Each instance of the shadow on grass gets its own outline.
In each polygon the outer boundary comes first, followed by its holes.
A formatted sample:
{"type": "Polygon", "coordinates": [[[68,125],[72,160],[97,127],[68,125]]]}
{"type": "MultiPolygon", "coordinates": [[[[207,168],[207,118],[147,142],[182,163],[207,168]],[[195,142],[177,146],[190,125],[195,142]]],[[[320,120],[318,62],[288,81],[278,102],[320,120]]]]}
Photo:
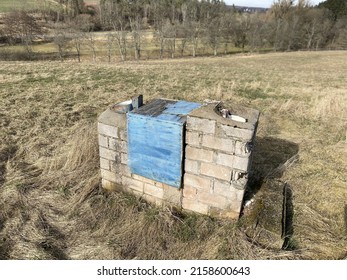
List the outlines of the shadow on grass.
{"type": "MultiPolygon", "coordinates": [[[[59,61],[61,60],[58,53],[54,52],[47,52],[43,53],[37,52],[28,53],[24,51],[11,52],[4,49],[0,49],[0,61],[59,61]]],[[[77,55],[72,53],[65,53],[64,56],[64,60],[73,60],[77,61],[77,55]]]]}
{"type": "Polygon", "coordinates": [[[0,260],[9,260],[10,258],[10,254],[12,250],[13,244],[13,242],[9,239],[5,237],[1,237],[0,235],[0,260]]]}
{"type": "Polygon", "coordinates": [[[249,179],[249,183],[247,193],[247,198],[251,198],[255,194],[258,192],[263,183],[266,178],[278,179],[281,178],[286,168],[286,164],[291,161],[295,161],[299,150],[299,146],[295,143],[286,140],[270,137],[257,137],[255,143],[255,147],[253,153],[252,167],[249,179]]]}
{"type": "Polygon", "coordinates": [[[280,179],[287,168],[297,160],[299,148],[297,144],[286,140],[269,137],[257,137],[253,154],[252,168],[249,176],[249,180],[246,192],[244,198],[243,208],[240,215],[245,217],[246,233],[257,244],[266,248],[281,249],[290,251],[296,249],[297,245],[293,236],[294,232],[293,223],[294,207],[292,190],[290,186],[282,181],[280,179]],[[246,207],[246,202],[252,199],[252,202],[250,209],[246,207]]]}
{"type": "Polygon", "coordinates": [[[50,223],[46,218],[42,212],[36,222],[36,227],[41,230],[42,235],[46,238],[42,241],[35,244],[37,247],[42,249],[49,254],[51,259],[58,260],[67,260],[68,256],[66,255],[65,251],[67,247],[66,242],[67,237],[61,232],[59,228],[50,223]]]}

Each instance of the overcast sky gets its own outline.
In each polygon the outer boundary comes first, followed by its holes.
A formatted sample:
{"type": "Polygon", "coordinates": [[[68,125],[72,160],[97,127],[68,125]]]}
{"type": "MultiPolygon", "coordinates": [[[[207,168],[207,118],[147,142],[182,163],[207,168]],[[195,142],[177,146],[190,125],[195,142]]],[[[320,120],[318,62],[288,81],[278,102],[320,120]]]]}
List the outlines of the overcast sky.
{"type": "MultiPolygon", "coordinates": [[[[256,7],[260,7],[269,8],[274,1],[272,0],[224,0],[226,4],[230,4],[230,5],[234,4],[238,6],[243,6],[256,7]]],[[[324,0],[310,0],[311,4],[315,5],[321,2],[324,2],[324,0]]]]}

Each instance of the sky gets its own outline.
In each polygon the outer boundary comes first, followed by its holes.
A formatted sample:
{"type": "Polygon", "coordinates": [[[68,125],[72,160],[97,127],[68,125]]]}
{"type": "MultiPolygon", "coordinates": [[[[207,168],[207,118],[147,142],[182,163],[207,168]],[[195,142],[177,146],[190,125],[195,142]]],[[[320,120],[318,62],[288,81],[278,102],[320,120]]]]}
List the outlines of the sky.
{"type": "MultiPolygon", "coordinates": [[[[258,7],[269,8],[274,1],[272,0],[224,0],[226,4],[230,4],[230,5],[234,4],[237,6],[241,6],[258,7]]],[[[311,4],[315,5],[321,2],[324,2],[324,0],[310,0],[311,4]]]]}

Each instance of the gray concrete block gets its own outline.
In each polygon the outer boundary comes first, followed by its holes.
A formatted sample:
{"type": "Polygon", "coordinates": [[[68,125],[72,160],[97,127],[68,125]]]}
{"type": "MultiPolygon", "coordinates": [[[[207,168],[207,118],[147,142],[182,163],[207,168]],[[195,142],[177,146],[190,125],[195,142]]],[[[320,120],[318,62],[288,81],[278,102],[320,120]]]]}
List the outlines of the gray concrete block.
{"type": "Polygon", "coordinates": [[[214,152],[210,150],[199,148],[195,148],[190,146],[186,146],[186,151],[185,155],[187,159],[198,161],[209,162],[213,162],[214,154],[214,152]]]}
{"type": "Polygon", "coordinates": [[[233,140],[231,139],[226,139],[217,137],[213,135],[203,135],[202,146],[208,148],[226,152],[227,153],[233,153],[235,148],[235,144],[233,140]]]}
{"type": "Polygon", "coordinates": [[[99,116],[98,121],[100,123],[108,125],[115,127],[122,128],[126,128],[127,124],[127,118],[125,113],[118,113],[109,109],[108,109],[105,111],[99,116]]]}
{"type": "Polygon", "coordinates": [[[189,130],[193,130],[205,133],[206,134],[211,134],[215,133],[216,123],[216,121],[212,120],[205,119],[201,118],[192,117],[188,115],[187,120],[187,129],[189,130]]]}
{"type": "Polygon", "coordinates": [[[250,158],[248,157],[234,156],[233,168],[236,169],[247,172],[248,170],[249,164],[249,160],[250,158]]]}
{"type": "Polygon", "coordinates": [[[120,184],[122,180],[121,175],[111,171],[103,169],[101,169],[101,178],[111,182],[120,184]]]}
{"type": "Polygon", "coordinates": [[[221,152],[217,152],[216,155],[215,161],[217,164],[229,167],[231,167],[233,166],[234,156],[229,154],[226,154],[221,152]]]}
{"type": "Polygon", "coordinates": [[[186,159],[185,162],[184,166],[185,168],[185,172],[187,172],[195,174],[199,174],[199,162],[194,160],[186,159]]]}
{"type": "Polygon", "coordinates": [[[108,148],[108,137],[100,134],[98,136],[98,142],[99,146],[101,146],[107,148],[108,148]]]}
{"type": "Polygon", "coordinates": [[[188,210],[199,213],[207,215],[209,210],[209,206],[198,201],[194,199],[183,198],[182,203],[182,208],[186,210],[188,210]]]}
{"type": "Polygon", "coordinates": [[[114,126],[107,125],[102,123],[98,123],[98,133],[104,135],[115,138],[118,138],[118,128],[114,126]]]}
{"type": "Polygon", "coordinates": [[[100,167],[101,169],[110,170],[110,161],[106,159],[102,158],[100,158],[100,167]]]}
{"type": "Polygon", "coordinates": [[[101,158],[107,159],[111,161],[116,161],[116,158],[119,157],[120,159],[120,153],[116,151],[108,149],[103,147],[99,147],[99,153],[101,158]]]}
{"type": "Polygon", "coordinates": [[[200,170],[201,174],[214,178],[217,178],[228,182],[231,181],[231,172],[232,172],[231,168],[219,165],[207,163],[201,163],[201,165],[200,170]]]}
{"type": "Polygon", "coordinates": [[[238,138],[242,140],[249,141],[252,139],[254,132],[254,130],[244,129],[236,127],[225,125],[222,124],[218,126],[220,128],[222,136],[227,137],[238,138]]]}
{"type": "Polygon", "coordinates": [[[127,142],[118,139],[110,138],[109,139],[109,148],[115,151],[122,153],[127,153],[128,151],[127,142]]]}

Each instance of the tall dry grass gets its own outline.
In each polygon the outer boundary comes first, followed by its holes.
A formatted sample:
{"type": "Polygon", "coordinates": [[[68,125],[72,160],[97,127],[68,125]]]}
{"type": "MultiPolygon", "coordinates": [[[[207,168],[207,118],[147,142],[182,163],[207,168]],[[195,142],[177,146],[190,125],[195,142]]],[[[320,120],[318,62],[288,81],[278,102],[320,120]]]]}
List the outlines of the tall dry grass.
{"type": "Polygon", "coordinates": [[[346,52],[298,53],[255,55],[242,55],[219,58],[180,59],[167,61],[130,62],[126,64],[82,64],[47,62],[28,63],[4,62],[0,68],[0,257],[4,259],[315,259],[341,259],[347,256],[346,217],[347,185],[345,175],[347,170],[346,113],[346,52]],[[171,209],[159,209],[137,198],[121,193],[104,193],[100,188],[96,126],[97,116],[111,104],[130,98],[133,94],[144,94],[146,100],[160,97],[202,101],[206,99],[222,100],[227,104],[239,104],[259,109],[261,114],[254,157],[253,174],[254,200],[277,206],[271,210],[277,222],[273,226],[256,209],[248,208],[244,217],[238,222],[218,220],[202,216],[175,212],[171,209]],[[280,247],[282,240],[278,231],[281,183],[272,185],[272,176],[288,183],[293,190],[294,205],[292,251],[283,251],[280,247]],[[253,221],[260,222],[256,228],[253,221]]]}

